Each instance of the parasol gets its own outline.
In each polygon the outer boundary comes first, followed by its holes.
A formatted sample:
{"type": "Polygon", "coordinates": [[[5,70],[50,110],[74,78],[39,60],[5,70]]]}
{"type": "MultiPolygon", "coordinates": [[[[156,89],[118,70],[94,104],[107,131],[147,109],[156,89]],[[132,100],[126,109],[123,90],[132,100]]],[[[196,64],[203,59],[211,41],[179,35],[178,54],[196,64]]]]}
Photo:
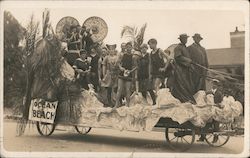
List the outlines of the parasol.
{"type": "Polygon", "coordinates": [[[67,33],[70,29],[70,26],[75,25],[75,26],[79,25],[79,22],[74,18],[69,16],[65,16],[67,17],[64,17],[57,23],[56,28],[56,34],[59,40],[64,41],[66,37],[67,33]]]}
{"type": "Polygon", "coordinates": [[[92,32],[92,36],[91,37],[94,43],[101,42],[107,35],[108,31],[108,27],[106,23],[102,18],[94,16],[90,17],[84,21],[83,25],[85,26],[88,31],[89,28],[92,32]]]}

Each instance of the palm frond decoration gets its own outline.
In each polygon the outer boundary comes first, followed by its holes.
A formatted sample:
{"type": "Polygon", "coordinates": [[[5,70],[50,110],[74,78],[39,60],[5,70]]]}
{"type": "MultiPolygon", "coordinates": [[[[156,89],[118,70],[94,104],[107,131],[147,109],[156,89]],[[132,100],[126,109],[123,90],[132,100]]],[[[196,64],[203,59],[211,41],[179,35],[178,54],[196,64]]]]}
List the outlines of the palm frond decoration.
{"type": "Polygon", "coordinates": [[[145,23],[140,29],[139,33],[136,35],[135,39],[134,46],[136,50],[139,50],[140,46],[143,44],[145,31],[147,26],[147,23],[145,23]]]}
{"type": "Polygon", "coordinates": [[[138,31],[138,28],[136,27],[134,27],[134,35],[137,35],[138,31]]]}
{"type": "Polygon", "coordinates": [[[43,29],[42,37],[45,38],[48,34],[48,29],[50,25],[49,23],[50,17],[50,11],[47,9],[45,9],[43,13],[43,19],[42,23],[43,21],[42,25],[43,29]]]}
{"type": "Polygon", "coordinates": [[[133,43],[134,47],[135,50],[139,50],[140,45],[143,43],[145,31],[147,26],[147,23],[145,23],[140,29],[138,32],[138,27],[132,26],[126,26],[128,25],[123,26],[121,33],[121,38],[128,38],[132,40],[131,42],[133,43]]]}
{"type": "Polygon", "coordinates": [[[37,35],[39,32],[39,22],[36,22],[34,19],[34,15],[32,14],[30,18],[30,22],[28,24],[26,28],[25,36],[26,46],[25,44],[26,51],[26,55],[29,55],[33,53],[34,51],[35,43],[37,35]]]}
{"type": "Polygon", "coordinates": [[[21,113],[22,115],[22,119],[18,121],[17,126],[17,135],[21,136],[24,132],[27,124],[28,119],[27,118],[29,105],[27,103],[23,102],[23,99],[26,98],[27,86],[28,82],[27,81],[29,73],[29,71],[28,56],[32,55],[34,53],[36,38],[39,31],[39,22],[34,21],[34,15],[32,14],[30,18],[30,20],[28,24],[25,28],[24,36],[25,44],[25,48],[22,52],[22,56],[20,58],[21,68],[16,75],[15,78],[19,78],[21,80],[16,80],[16,81],[12,83],[13,90],[11,92],[13,99],[14,100],[18,102],[17,113],[21,113]]]}

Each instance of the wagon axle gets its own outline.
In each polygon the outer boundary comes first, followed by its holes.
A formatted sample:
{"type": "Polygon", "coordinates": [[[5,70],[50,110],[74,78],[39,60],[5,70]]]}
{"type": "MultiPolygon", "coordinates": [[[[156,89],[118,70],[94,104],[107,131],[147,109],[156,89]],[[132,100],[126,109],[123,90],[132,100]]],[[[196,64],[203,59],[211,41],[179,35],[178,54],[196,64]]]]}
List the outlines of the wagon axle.
{"type": "Polygon", "coordinates": [[[177,137],[183,137],[188,135],[192,135],[192,131],[176,131],[178,132],[174,132],[174,136],[177,137]]]}

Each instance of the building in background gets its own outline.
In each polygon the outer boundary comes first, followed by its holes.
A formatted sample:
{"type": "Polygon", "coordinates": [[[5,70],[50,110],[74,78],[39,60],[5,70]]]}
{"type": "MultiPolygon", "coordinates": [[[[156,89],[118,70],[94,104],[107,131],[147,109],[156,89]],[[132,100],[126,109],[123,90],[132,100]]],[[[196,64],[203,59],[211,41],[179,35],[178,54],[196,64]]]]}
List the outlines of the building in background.
{"type": "MultiPolygon", "coordinates": [[[[216,78],[219,77],[222,82],[222,84],[223,90],[225,95],[229,95],[234,97],[234,98],[242,103],[244,110],[244,71],[245,49],[245,31],[239,31],[237,27],[236,28],[234,32],[230,32],[230,38],[231,44],[230,48],[208,49],[207,48],[207,53],[209,65],[209,68],[212,69],[219,71],[222,71],[233,75],[227,76],[232,78],[230,79],[225,79],[225,75],[223,78],[222,76],[224,75],[216,76],[211,75],[213,74],[207,74],[216,78]]],[[[211,89],[211,81],[210,83],[208,79],[207,85],[206,89],[211,89]]]]}
{"type": "Polygon", "coordinates": [[[237,26],[234,32],[230,32],[230,38],[231,44],[230,48],[209,49],[207,49],[207,53],[209,65],[210,68],[216,70],[234,74],[236,74],[244,76],[244,61],[245,41],[245,31],[239,31],[237,26]]]}

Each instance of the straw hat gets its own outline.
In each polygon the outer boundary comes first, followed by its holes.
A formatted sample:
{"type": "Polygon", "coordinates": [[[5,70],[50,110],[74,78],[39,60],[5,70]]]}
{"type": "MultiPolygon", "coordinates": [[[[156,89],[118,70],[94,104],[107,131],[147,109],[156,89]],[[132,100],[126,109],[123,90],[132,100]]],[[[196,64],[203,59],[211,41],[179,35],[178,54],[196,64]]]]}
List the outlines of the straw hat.
{"type": "Polygon", "coordinates": [[[186,34],[180,34],[178,38],[179,39],[183,38],[187,38],[190,37],[186,34]]]}
{"type": "Polygon", "coordinates": [[[191,37],[196,38],[203,40],[201,39],[203,39],[200,34],[196,33],[195,32],[194,36],[191,37]]]}
{"type": "Polygon", "coordinates": [[[217,83],[221,82],[217,79],[212,79],[212,82],[217,83]]]}

